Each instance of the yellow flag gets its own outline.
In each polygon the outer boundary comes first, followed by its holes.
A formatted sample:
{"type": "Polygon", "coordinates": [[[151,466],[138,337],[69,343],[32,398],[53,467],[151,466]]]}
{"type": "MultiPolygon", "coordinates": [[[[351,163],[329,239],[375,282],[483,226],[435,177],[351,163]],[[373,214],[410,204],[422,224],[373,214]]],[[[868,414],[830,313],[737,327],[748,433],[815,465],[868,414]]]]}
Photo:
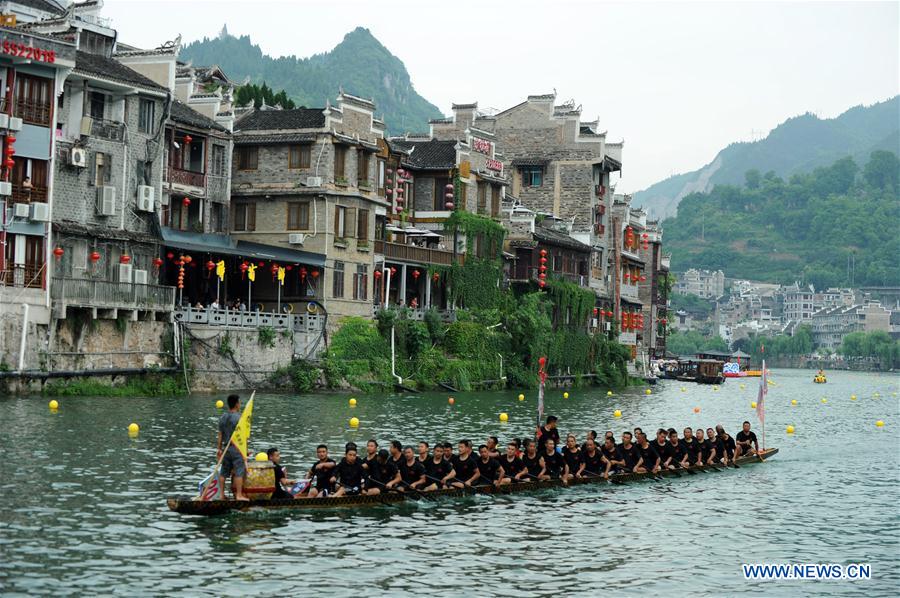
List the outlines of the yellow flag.
{"type": "Polygon", "coordinates": [[[224,281],[225,271],[225,264],[224,260],[220,260],[216,265],[216,273],[218,277],[221,281],[224,281]]]}
{"type": "Polygon", "coordinates": [[[253,264],[250,264],[248,268],[247,274],[248,278],[251,282],[256,280],[255,279],[255,272],[257,268],[257,266],[253,264]]]}
{"type": "Polygon", "coordinates": [[[279,267],[277,273],[277,277],[280,282],[280,283],[283,287],[285,276],[286,271],[284,267],[279,267]]]}
{"type": "Polygon", "coordinates": [[[233,434],[231,438],[231,442],[240,452],[245,459],[247,458],[247,445],[251,430],[251,426],[253,402],[252,396],[246,406],[236,426],[233,434]]]}

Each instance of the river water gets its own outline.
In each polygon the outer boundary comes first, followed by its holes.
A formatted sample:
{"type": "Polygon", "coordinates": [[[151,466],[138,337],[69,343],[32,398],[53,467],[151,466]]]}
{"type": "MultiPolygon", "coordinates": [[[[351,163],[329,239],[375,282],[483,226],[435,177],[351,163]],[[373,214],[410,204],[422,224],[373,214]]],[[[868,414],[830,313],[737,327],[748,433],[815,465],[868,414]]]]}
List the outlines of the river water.
{"type": "MultiPolygon", "coordinates": [[[[782,451],[768,462],[720,472],[622,485],[592,485],[499,497],[480,497],[338,510],[249,512],[208,519],[174,514],[165,507],[165,496],[192,493],[215,459],[216,396],[154,399],[63,398],[58,413],[49,412],[46,398],[0,398],[2,421],[0,475],[0,595],[274,595],[371,596],[600,595],[645,592],[703,596],[761,595],[892,596],[900,592],[900,450],[897,376],[832,371],[827,385],[813,385],[811,371],[775,370],[767,401],[766,444],[782,451]],[[742,562],[871,563],[871,581],[744,581],[742,562]],[[140,436],[130,439],[125,429],[131,421],[141,424],[140,436]]],[[[414,397],[357,395],[358,407],[348,407],[349,394],[256,396],[251,446],[255,451],[278,445],[292,478],[313,462],[317,442],[328,442],[334,454],[346,441],[431,440],[523,436],[533,432],[536,399],[533,391],[521,402],[512,392],[460,393],[451,407],[444,392],[414,397]],[[352,415],[362,420],[357,431],[347,425],[352,415]],[[498,423],[499,412],[509,413],[509,423],[498,423]]],[[[560,416],[562,433],[629,429],[724,424],[733,435],[745,418],[760,432],[751,401],[755,400],[758,379],[747,379],[743,390],[734,379],[719,388],[663,381],[649,397],[640,388],[609,396],[599,388],[547,392],[547,412],[560,416]]]]}

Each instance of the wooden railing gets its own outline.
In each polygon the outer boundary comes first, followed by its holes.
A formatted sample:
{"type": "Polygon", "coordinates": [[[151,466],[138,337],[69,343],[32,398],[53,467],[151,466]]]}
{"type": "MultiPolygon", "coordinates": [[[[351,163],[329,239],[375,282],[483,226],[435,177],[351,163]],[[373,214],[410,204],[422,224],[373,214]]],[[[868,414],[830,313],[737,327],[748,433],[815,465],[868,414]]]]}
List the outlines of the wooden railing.
{"type": "MultiPolygon", "coordinates": [[[[454,254],[450,251],[426,248],[377,240],[375,242],[375,252],[382,254],[387,258],[396,259],[410,262],[414,262],[443,265],[451,265],[454,260],[454,254]]],[[[462,255],[456,254],[456,260],[462,262],[462,255]]]]}
{"type": "Polygon", "coordinates": [[[182,185],[202,188],[206,186],[206,178],[204,173],[191,171],[171,166],[167,169],[168,177],[168,182],[182,185]]]}
{"type": "Polygon", "coordinates": [[[91,128],[91,136],[114,141],[124,141],[125,124],[124,123],[103,119],[92,119],[91,128]]]}
{"type": "Polygon", "coordinates": [[[119,308],[173,311],[175,302],[175,287],[158,285],[151,285],[113,282],[100,280],[54,277],[51,286],[51,298],[64,304],[105,309],[119,308]]]}
{"type": "Polygon", "coordinates": [[[0,270],[0,285],[21,288],[44,288],[43,265],[27,264],[25,265],[17,264],[8,269],[0,270]]]}
{"type": "MultiPolygon", "coordinates": [[[[511,280],[518,281],[539,280],[538,271],[537,267],[525,265],[518,265],[511,271],[511,280]]],[[[585,275],[581,275],[563,272],[558,272],[547,270],[547,276],[548,280],[553,278],[565,280],[586,287],[589,283],[589,277],[585,275]]]]}
{"type": "Polygon", "coordinates": [[[11,198],[13,203],[47,202],[48,196],[48,189],[44,187],[33,186],[31,187],[23,187],[22,184],[13,184],[11,198]]]}
{"type": "Polygon", "coordinates": [[[51,107],[49,101],[37,101],[29,99],[16,99],[14,102],[14,116],[22,118],[24,122],[31,124],[42,126],[50,126],[51,107]]]}

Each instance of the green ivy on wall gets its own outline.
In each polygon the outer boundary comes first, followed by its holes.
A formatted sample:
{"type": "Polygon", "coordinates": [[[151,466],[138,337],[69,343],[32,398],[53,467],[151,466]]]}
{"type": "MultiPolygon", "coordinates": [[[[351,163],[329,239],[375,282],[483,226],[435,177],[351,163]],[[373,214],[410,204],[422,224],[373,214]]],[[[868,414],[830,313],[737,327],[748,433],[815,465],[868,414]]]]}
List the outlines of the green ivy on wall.
{"type": "Polygon", "coordinates": [[[558,279],[552,279],[547,282],[545,289],[552,302],[558,311],[558,325],[564,325],[567,313],[571,308],[569,327],[582,328],[587,325],[588,319],[595,305],[596,297],[592,291],[570,282],[558,279]]]}

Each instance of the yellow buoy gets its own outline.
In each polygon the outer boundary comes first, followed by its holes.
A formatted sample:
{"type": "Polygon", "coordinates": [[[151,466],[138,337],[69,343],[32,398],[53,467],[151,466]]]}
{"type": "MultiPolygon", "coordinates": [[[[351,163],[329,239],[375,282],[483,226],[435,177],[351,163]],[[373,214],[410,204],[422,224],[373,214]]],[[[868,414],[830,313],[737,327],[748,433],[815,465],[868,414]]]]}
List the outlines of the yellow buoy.
{"type": "Polygon", "coordinates": [[[268,461],[268,455],[264,452],[258,452],[255,457],[255,460],[259,462],[268,461]]]}
{"type": "Polygon", "coordinates": [[[700,413],[701,410],[700,407],[695,407],[693,410],[693,411],[695,414],[700,413]]]}
{"type": "Polygon", "coordinates": [[[882,420],[878,420],[875,425],[880,428],[883,427],[884,427],[884,423],[882,420]]]}
{"type": "Polygon", "coordinates": [[[622,413],[619,409],[615,410],[613,415],[617,418],[621,417],[622,413]]]}
{"type": "Polygon", "coordinates": [[[218,409],[222,409],[224,406],[224,402],[221,400],[217,400],[215,404],[215,407],[218,409]]]}
{"type": "Polygon", "coordinates": [[[613,392],[610,390],[607,391],[607,396],[613,396],[613,392]]]}
{"type": "Polygon", "coordinates": [[[518,396],[518,400],[520,401],[524,401],[525,399],[525,395],[523,394],[519,394],[518,396]]]}
{"type": "Polygon", "coordinates": [[[652,393],[651,388],[650,390],[649,388],[645,390],[645,394],[647,395],[651,395],[652,393]]]}
{"type": "Polygon", "coordinates": [[[350,398],[349,400],[349,404],[351,407],[355,407],[357,404],[357,400],[354,398],[350,398]]]}
{"type": "Polygon", "coordinates": [[[855,394],[850,396],[851,400],[856,400],[857,398],[857,397],[855,394]]]}
{"type": "Polygon", "coordinates": [[[718,391],[719,389],[717,385],[713,385],[713,389],[714,391],[718,391]]]}
{"type": "Polygon", "coordinates": [[[683,387],[680,388],[681,392],[686,392],[686,387],[681,386],[683,387]]]}
{"type": "Polygon", "coordinates": [[[825,404],[827,403],[827,399],[823,397],[821,400],[822,403],[825,404]]]}
{"type": "Polygon", "coordinates": [[[138,433],[140,429],[138,424],[136,423],[131,423],[128,427],[128,432],[131,434],[136,434],[138,433]]]}
{"type": "Polygon", "coordinates": [[[753,401],[752,403],[751,401],[751,408],[754,408],[754,410],[757,406],[757,402],[753,401]]]}
{"type": "Polygon", "coordinates": [[[563,398],[566,399],[570,398],[569,397],[569,393],[568,392],[564,392],[563,394],[563,398]]]}
{"type": "Polygon", "coordinates": [[[746,388],[745,384],[741,383],[740,385],[740,389],[744,389],[746,388]]]}
{"type": "Polygon", "coordinates": [[[790,425],[788,425],[786,429],[787,434],[793,434],[794,432],[794,426],[790,425]]]}
{"type": "Polygon", "coordinates": [[[359,419],[355,417],[352,417],[349,421],[350,426],[355,428],[359,426],[359,419]]]}
{"type": "Polygon", "coordinates": [[[499,414],[499,418],[501,422],[507,422],[509,418],[507,413],[504,412],[499,414]]]}
{"type": "Polygon", "coordinates": [[[59,405],[57,401],[56,400],[52,400],[48,402],[49,409],[54,410],[58,409],[59,405]]]}
{"type": "Polygon", "coordinates": [[[451,405],[453,405],[455,403],[455,399],[453,397],[449,397],[448,399],[448,403],[451,405]]]}
{"type": "Polygon", "coordinates": [[[791,400],[791,406],[796,406],[798,403],[796,399],[791,400]]]}

